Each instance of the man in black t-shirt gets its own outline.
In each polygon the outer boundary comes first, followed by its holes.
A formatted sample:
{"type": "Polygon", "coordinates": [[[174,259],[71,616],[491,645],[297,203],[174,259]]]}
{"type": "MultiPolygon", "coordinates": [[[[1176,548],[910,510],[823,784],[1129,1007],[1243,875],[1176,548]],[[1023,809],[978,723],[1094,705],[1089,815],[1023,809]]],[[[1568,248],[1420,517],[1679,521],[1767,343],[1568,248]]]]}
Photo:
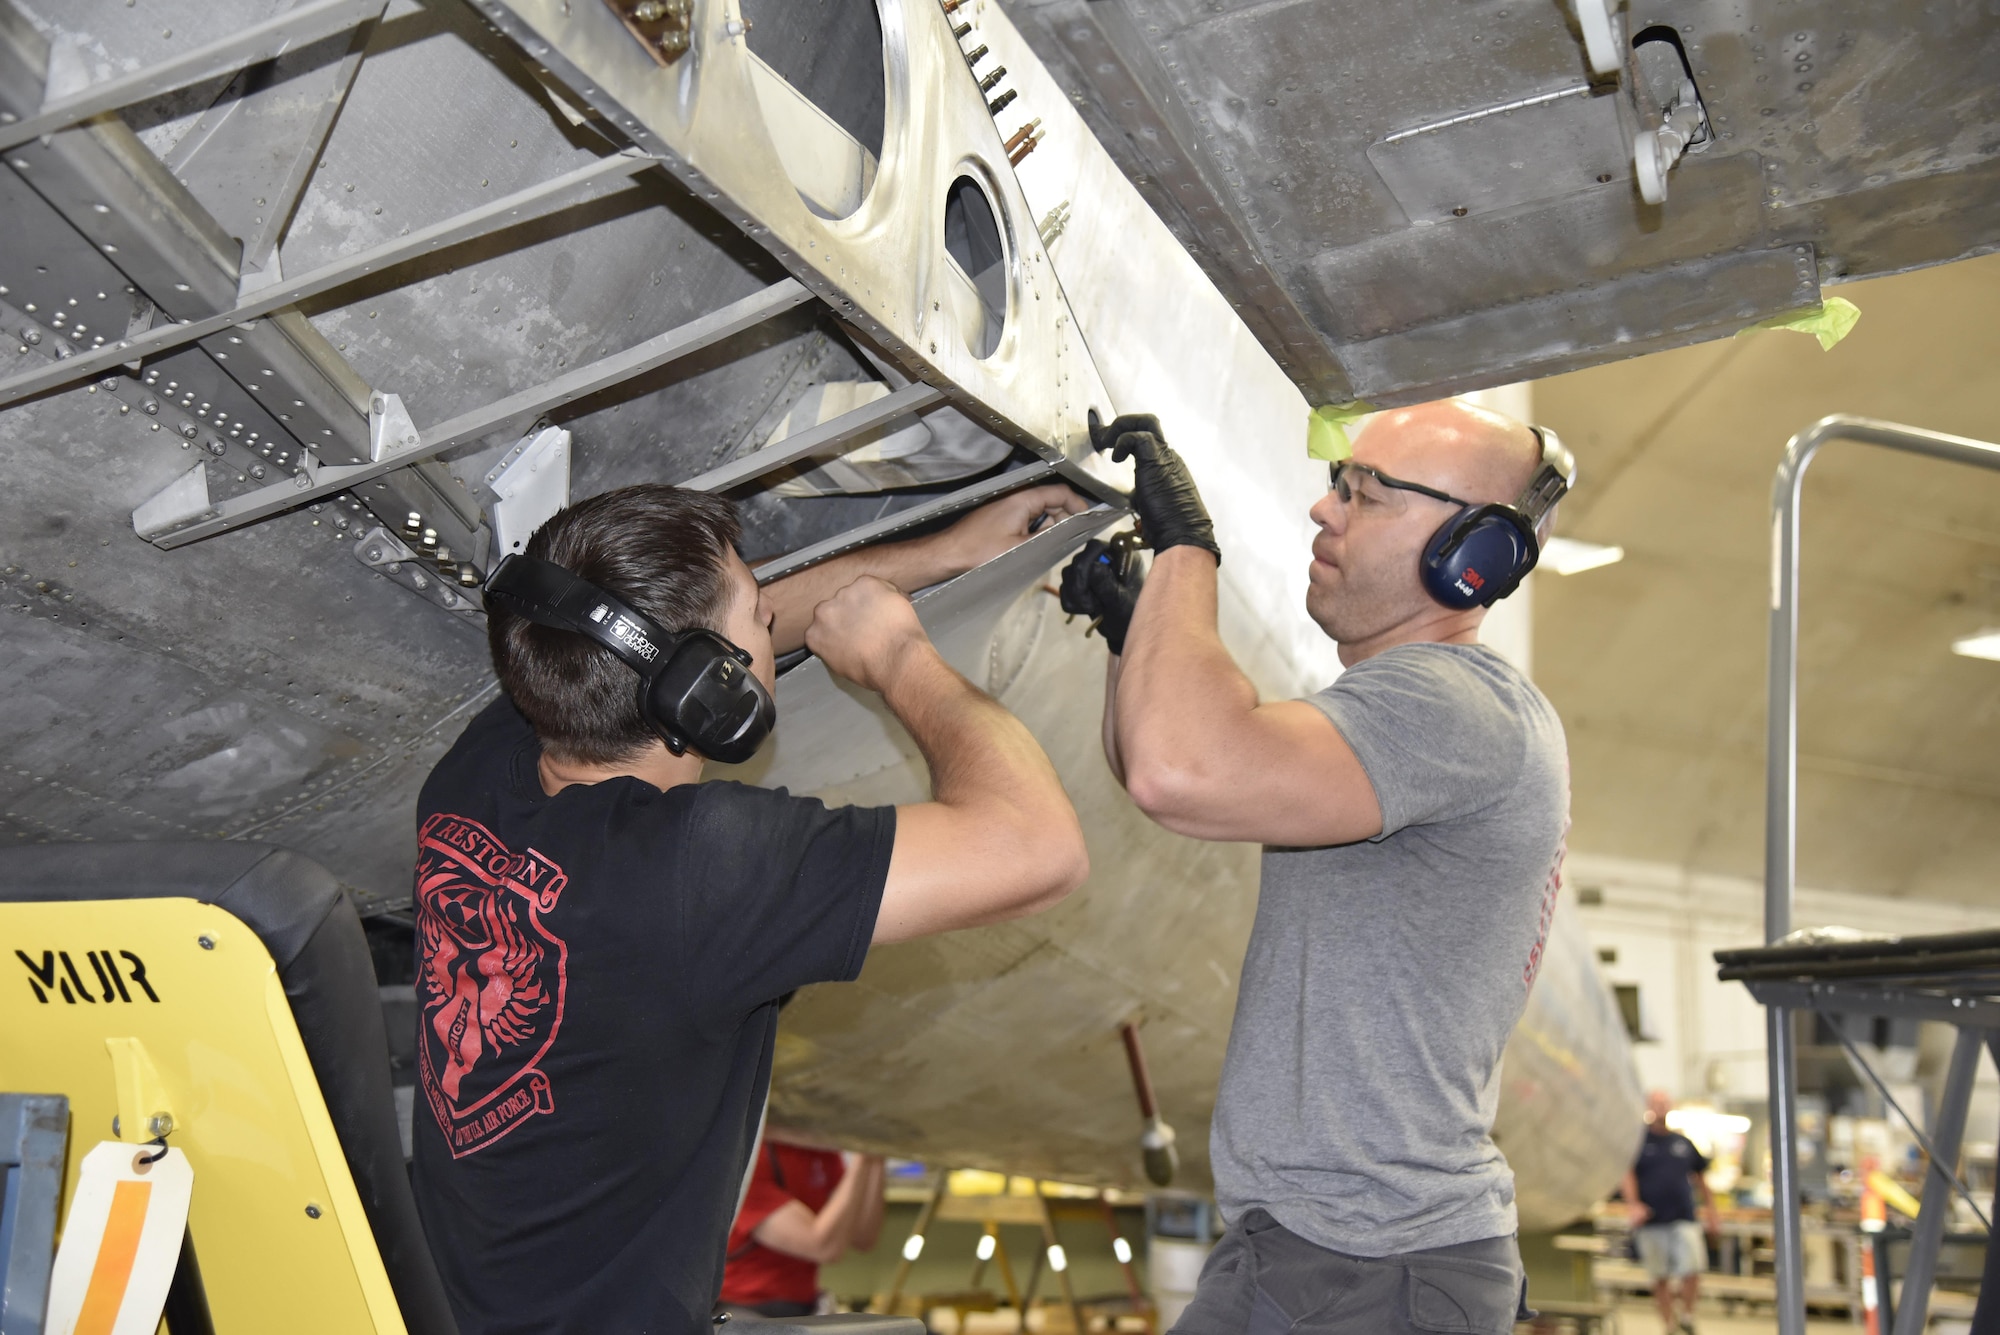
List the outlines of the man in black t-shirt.
{"type": "Polygon", "coordinates": [[[752,655],[751,671],[769,688],[776,654],[806,643],[832,671],[882,695],[928,761],[934,800],[900,808],[844,808],[732,782],[700,783],[702,755],[673,753],[640,717],[633,671],[586,637],[491,608],[488,634],[504,695],[477,716],[424,784],[418,807],[419,1077],[414,1182],[427,1233],[463,1334],[565,1331],[683,1334],[706,1329],[720,1283],[729,1225],[769,1081],[779,998],[808,983],[854,979],[871,945],[1029,914],[1062,899],[1088,872],[1080,827],[1050,763],[1022,724],[942,662],[901,592],[965,571],[1023,539],[1039,517],[1077,512],[1085,503],[1061,486],[1015,493],[932,537],[856,553],[760,589],[734,548],[740,533],[728,501],[663,486],[639,486],[577,502],[539,529],[526,551],[596,585],[669,631],[708,626],[752,655]]]}
{"type": "Polygon", "coordinates": [[[1635,1166],[1625,1176],[1622,1189],[1633,1226],[1634,1244],[1652,1280],[1663,1332],[1693,1335],[1700,1276],[1708,1266],[1705,1237],[1719,1231],[1715,1201],[1703,1175],[1711,1163],[1687,1137],[1669,1129],[1666,1120],[1673,1103],[1665,1091],[1655,1090],[1648,1094],[1646,1134],[1635,1166]],[[1703,1204],[1700,1224],[1696,1222],[1695,1194],[1698,1188],[1703,1204]]]}

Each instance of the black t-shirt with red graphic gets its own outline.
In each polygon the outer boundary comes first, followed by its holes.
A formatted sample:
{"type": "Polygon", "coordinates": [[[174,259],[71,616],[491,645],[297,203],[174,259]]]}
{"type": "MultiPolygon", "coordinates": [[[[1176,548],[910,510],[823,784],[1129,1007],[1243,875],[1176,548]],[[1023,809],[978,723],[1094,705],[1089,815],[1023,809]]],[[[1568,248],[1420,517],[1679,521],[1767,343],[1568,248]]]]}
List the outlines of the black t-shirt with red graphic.
{"type": "Polygon", "coordinates": [[[722,1275],[728,1231],[770,1073],[780,997],[805,984],[856,978],[870,944],[895,836],[894,808],[828,808],[817,801],[724,781],[661,790],[629,776],[543,794],[534,733],[505,696],[479,714],[429,777],[420,796],[417,870],[419,1086],[413,1183],[429,1240],[464,1335],[573,1330],[677,1335],[706,1329],[722,1275]]]}

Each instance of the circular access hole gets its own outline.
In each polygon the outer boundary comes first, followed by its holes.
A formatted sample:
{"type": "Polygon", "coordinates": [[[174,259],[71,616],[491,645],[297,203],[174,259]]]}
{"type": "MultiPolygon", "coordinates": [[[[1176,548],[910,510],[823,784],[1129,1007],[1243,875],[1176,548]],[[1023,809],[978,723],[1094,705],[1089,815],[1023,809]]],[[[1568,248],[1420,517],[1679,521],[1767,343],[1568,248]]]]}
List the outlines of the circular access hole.
{"type": "Polygon", "coordinates": [[[883,148],[887,94],[883,23],[874,0],[740,0],[756,95],[769,136],[792,183],[810,209],[829,220],[845,217],[857,210],[872,186],[883,148]]]}
{"type": "Polygon", "coordinates": [[[998,347],[1008,311],[1007,256],[995,209],[984,187],[973,176],[959,175],[947,190],[944,220],[944,236],[952,308],[962,340],[975,357],[986,358],[998,347]]]}

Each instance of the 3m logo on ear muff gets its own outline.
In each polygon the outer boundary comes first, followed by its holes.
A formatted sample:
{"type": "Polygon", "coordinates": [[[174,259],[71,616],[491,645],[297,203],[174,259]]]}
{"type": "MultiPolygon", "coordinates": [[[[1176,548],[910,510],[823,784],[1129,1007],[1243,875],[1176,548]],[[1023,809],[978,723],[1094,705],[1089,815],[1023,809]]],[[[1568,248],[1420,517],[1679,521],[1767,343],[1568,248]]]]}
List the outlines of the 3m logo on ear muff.
{"type": "Polygon", "coordinates": [[[1476,569],[1467,567],[1456,582],[1461,589],[1469,595],[1478,593],[1484,589],[1486,582],[1476,569]]]}

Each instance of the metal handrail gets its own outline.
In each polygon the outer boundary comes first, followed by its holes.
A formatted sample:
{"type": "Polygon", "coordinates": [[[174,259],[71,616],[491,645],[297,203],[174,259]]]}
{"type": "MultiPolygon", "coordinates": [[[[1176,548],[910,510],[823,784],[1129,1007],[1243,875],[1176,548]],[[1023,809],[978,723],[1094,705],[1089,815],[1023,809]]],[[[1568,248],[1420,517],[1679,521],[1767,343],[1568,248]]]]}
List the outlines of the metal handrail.
{"type": "MultiPolygon", "coordinates": [[[[1775,943],[1791,931],[1797,832],[1797,672],[1799,507],[1804,473],[1821,447],[1837,438],[2000,471],[2000,445],[1846,414],[1830,415],[1791,438],[1774,480],[1768,722],[1765,929],[1767,943],[1775,943]]],[[[1775,1264],[1780,1335],[1805,1335],[1805,1316],[1796,1151],[1797,1147],[1795,1059],[1789,1007],[1767,1007],[1775,1264]]]]}

